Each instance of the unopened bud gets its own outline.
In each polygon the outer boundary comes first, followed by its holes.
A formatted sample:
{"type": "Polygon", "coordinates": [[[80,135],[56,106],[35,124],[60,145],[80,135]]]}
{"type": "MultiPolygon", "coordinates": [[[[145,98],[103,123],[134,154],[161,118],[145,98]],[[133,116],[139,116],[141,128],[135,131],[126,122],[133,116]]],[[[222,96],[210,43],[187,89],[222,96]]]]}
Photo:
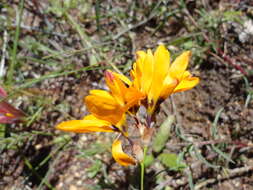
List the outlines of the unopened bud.
{"type": "Polygon", "coordinates": [[[148,146],[150,142],[153,135],[155,129],[153,128],[146,128],[148,127],[144,128],[144,132],[142,136],[142,141],[144,145],[144,146],[148,146]]]}
{"type": "Polygon", "coordinates": [[[144,157],[143,151],[140,145],[135,143],[133,146],[133,152],[136,158],[139,162],[142,162],[144,157]]]}
{"type": "Polygon", "coordinates": [[[115,78],[112,72],[108,70],[106,70],[104,74],[105,74],[105,78],[111,82],[113,82],[115,78]]]}

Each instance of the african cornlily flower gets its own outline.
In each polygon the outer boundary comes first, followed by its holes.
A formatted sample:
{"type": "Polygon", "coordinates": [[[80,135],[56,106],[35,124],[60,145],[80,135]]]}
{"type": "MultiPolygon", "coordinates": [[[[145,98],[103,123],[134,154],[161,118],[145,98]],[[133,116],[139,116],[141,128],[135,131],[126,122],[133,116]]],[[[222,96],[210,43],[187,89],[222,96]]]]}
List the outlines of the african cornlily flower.
{"type": "MultiPolygon", "coordinates": [[[[10,104],[3,100],[0,100],[0,123],[5,124],[9,124],[14,123],[21,120],[21,118],[25,116],[25,114],[21,111],[17,109],[10,104]]],[[[7,97],[7,94],[5,90],[1,87],[0,88],[0,99],[7,97]]]]}
{"type": "MultiPolygon", "coordinates": [[[[125,122],[126,114],[129,108],[138,103],[145,96],[140,92],[132,87],[127,87],[117,75],[110,71],[105,71],[105,78],[107,85],[109,88],[109,92],[104,90],[91,90],[88,96],[85,97],[84,101],[88,110],[91,114],[86,116],[80,120],[72,120],[63,122],[57,125],[56,128],[64,131],[71,132],[81,133],[98,132],[110,132],[119,133],[121,136],[126,137],[128,136],[126,127],[123,127],[125,122]]],[[[131,164],[135,164],[135,159],[123,152],[122,147],[122,143],[117,137],[112,146],[112,156],[120,165],[127,166],[131,164]]]]}
{"type": "MultiPolygon", "coordinates": [[[[85,97],[84,101],[90,114],[79,120],[64,121],[55,127],[63,131],[80,133],[99,132],[111,132],[120,134],[112,144],[112,156],[118,163],[124,166],[133,165],[138,161],[142,162],[143,155],[142,146],[146,147],[150,142],[152,135],[155,130],[150,123],[154,121],[154,116],[160,103],[173,93],[184,91],[192,88],[198,84],[199,78],[191,76],[190,72],[186,70],[191,55],[190,51],[183,52],[180,56],[176,58],[172,64],[170,62],[170,54],[163,45],[160,45],[153,54],[151,50],[146,51],[137,51],[137,59],[130,73],[132,81],[123,75],[110,71],[105,71],[105,81],[110,91],[96,89],[90,90],[89,95],[85,97]],[[138,131],[141,138],[132,140],[128,135],[128,128],[126,125],[126,116],[131,116],[134,122],[131,125],[133,131],[138,131]],[[119,137],[124,137],[130,144],[135,158],[125,153],[122,148],[122,142],[119,137]],[[146,110],[142,114],[142,109],[144,106],[146,110]]],[[[134,134],[135,137],[139,134],[134,134]]]]}
{"type": "MultiPolygon", "coordinates": [[[[137,51],[137,61],[133,64],[133,68],[130,72],[131,76],[133,80],[132,85],[134,87],[146,95],[148,113],[151,114],[155,111],[158,102],[161,102],[173,93],[179,92],[191,89],[199,83],[199,77],[193,77],[186,69],[188,65],[191,54],[191,52],[189,51],[184,52],[174,60],[174,61],[171,65],[170,60],[170,54],[164,45],[159,45],[153,55],[152,51],[150,49],[146,52],[142,51],[137,51]]],[[[130,85],[131,85],[128,80],[124,80],[130,85]]]]}

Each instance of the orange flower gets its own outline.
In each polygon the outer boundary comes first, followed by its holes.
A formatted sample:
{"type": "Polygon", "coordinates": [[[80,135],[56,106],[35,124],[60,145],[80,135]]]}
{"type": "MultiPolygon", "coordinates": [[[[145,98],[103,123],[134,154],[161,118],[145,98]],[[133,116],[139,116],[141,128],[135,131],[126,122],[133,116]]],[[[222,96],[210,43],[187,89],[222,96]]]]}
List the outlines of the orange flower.
{"type": "Polygon", "coordinates": [[[186,69],[188,65],[191,53],[190,51],[183,52],[171,65],[170,62],[170,54],[166,48],[162,45],[160,45],[153,54],[151,50],[146,51],[148,52],[140,51],[137,52],[137,59],[133,66],[133,68],[130,73],[133,80],[132,85],[141,92],[145,94],[147,98],[148,106],[148,111],[150,114],[154,112],[158,100],[163,100],[167,98],[170,94],[187,90],[191,89],[199,83],[199,77],[192,77],[190,73],[186,69]]]}
{"type": "MultiPolygon", "coordinates": [[[[106,71],[105,76],[107,85],[110,90],[109,92],[102,90],[91,90],[89,95],[85,97],[85,103],[88,109],[91,114],[85,117],[81,120],[76,120],[66,121],[59,124],[55,127],[58,129],[69,132],[83,133],[94,132],[114,132],[123,134],[123,136],[127,136],[126,128],[121,127],[125,124],[126,113],[130,107],[134,105],[140,101],[144,96],[139,91],[132,87],[128,88],[121,80],[117,75],[110,71],[106,71]]],[[[135,164],[135,159],[128,155],[123,152],[121,144],[121,141],[117,139],[112,146],[112,154],[115,160],[120,164],[124,166],[131,164],[135,164]]]]}
{"type": "MultiPolygon", "coordinates": [[[[160,45],[153,54],[150,49],[146,52],[142,51],[137,52],[138,57],[130,73],[133,82],[123,75],[108,71],[105,72],[105,81],[110,91],[100,90],[90,90],[89,95],[85,97],[84,101],[88,110],[91,114],[80,120],[65,121],[56,126],[56,128],[64,131],[80,133],[97,132],[114,132],[126,137],[128,136],[127,127],[123,127],[125,123],[127,113],[130,108],[143,104],[147,109],[149,116],[152,116],[146,118],[146,123],[140,122],[138,116],[135,116],[135,119],[139,125],[144,127],[139,127],[140,133],[148,142],[150,138],[145,138],[151,136],[153,132],[152,128],[149,128],[152,117],[158,105],[171,94],[191,89],[199,83],[199,78],[191,76],[190,72],[186,70],[191,55],[190,51],[183,52],[180,56],[176,58],[174,62],[170,65],[170,54],[163,45],[160,45]],[[143,129],[147,131],[142,134],[143,129]]],[[[121,141],[117,138],[112,145],[112,156],[118,163],[124,166],[135,164],[137,160],[123,152],[121,141]]],[[[138,147],[138,151],[141,153],[141,147],[138,147]]],[[[133,143],[133,148],[135,144],[133,143]]]]}
{"type": "Polygon", "coordinates": [[[137,104],[142,99],[145,97],[144,94],[132,87],[127,87],[125,83],[120,79],[118,75],[110,71],[105,71],[105,77],[106,83],[109,88],[109,92],[102,90],[91,90],[89,95],[85,97],[85,103],[90,113],[91,113],[96,117],[100,119],[106,120],[121,129],[120,126],[124,123],[125,115],[129,108],[137,104]]]}

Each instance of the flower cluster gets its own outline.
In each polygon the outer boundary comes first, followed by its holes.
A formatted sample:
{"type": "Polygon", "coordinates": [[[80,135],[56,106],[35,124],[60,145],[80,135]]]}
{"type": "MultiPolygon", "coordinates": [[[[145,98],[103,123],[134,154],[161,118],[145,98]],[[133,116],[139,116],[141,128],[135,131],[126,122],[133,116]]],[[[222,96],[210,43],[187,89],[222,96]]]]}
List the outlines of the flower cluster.
{"type": "Polygon", "coordinates": [[[80,120],[65,121],[57,125],[56,128],[64,131],[80,133],[95,132],[113,132],[119,134],[112,144],[112,156],[118,163],[124,166],[133,165],[138,161],[142,161],[142,145],[149,143],[151,137],[154,130],[153,124],[155,120],[155,116],[160,105],[167,97],[173,93],[179,92],[191,89],[199,83],[199,78],[193,77],[186,69],[191,55],[190,51],[183,52],[180,56],[176,58],[172,64],[170,62],[170,54],[164,45],[160,45],[153,54],[151,50],[146,51],[137,51],[137,58],[130,73],[131,80],[123,75],[110,71],[105,71],[105,81],[110,91],[100,90],[91,90],[84,100],[87,108],[91,114],[86,116],[80,120]],[[141,143],[137,143],[132,141],[128,133],[131,128],[137,129],[141,138],[141,143]],[[130,143],[133,156],[124,152],[122,148],[122,136],[130,143]],[[127,125],[128,121],[130,120],[128,116],[134,120],[133,124],[127,125]],[[138,113],[144,108],[145,114],[138,113]]]}

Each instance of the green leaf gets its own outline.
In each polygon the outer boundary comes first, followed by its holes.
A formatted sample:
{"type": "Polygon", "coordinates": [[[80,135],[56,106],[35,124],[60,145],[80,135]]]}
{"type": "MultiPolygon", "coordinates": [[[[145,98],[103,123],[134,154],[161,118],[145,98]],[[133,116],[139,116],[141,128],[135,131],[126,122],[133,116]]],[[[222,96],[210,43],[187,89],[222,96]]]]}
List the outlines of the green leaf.
{"type": "Polygon", "coordinates": [[[153,149],[155,152],[159,152],[163,149],[167,142],[170,136],[170,130],[171,126],[174,121],[174,116],[169,116],[163,123],[158,130],[158,131],[154,139],[153,145],[153,149]]]}
{"type": "Polygon", "coordinates": [[[87,176],[90,178],[94,178],[98,173],[101,169],[102,167],[102,162],[100,160],[96,160],[91,167],[87,169],[87,176]]]}
{"type": "Polygon", "coordinates": [[[219,139],[217,138],[221,135],[219,135],[217,127],[219,118],[220,118],[221,114],[224,109],[225,108],[222,108],[217,111],[219,112],[217,112],[211,128],[211,133],[214,138],[215,139],[219,139]]]}
{"type": "Polygon", "coordinates": [[[146,155],[144,162],[145,167],[146,167],[150,166],[153,162],[154,161],[154,157],[151,153],[150,155],[146,155]]]}
{"type": "Polygon", "coordinates": [[[216,146],[212,145],[212,147],[211,145],[212,149],[222,157],[228,161],[228,162],[235,163],[227,154],[223,152],[218,148],[216,146]]]}
{"type": "Polygon", "coordinates": [[[170,169],[170,170],[179,171],[187,167],[186,166],[183,162],[181,162],[179,158],[176,154],[170,153],[163,153],[159,155],[158,158],[161,162],[164,165],[170,169]]]}
{"type": "Polygon", "coordinates": [[[66,10],[60,1],[58,1],[50,0],[49,2],[50,4],[49,9],[48,7],[47,12],[49,12],[54,14],[58,17],[62,17],[64,13],[66,10]]]}
{"type": "Polygon", "coordinates": [[[190,170],[188,173],[188,180],[190,188],[190,190],[194,190],[196,188],[194,186],[192,173],[190,170]]]}
{"type": "Polygon", "coordinates": [[[107,145],[100,143],[95,143],[89,148],[84,150],[80,150],[80,152],[81,152],[79,156],[82,157],[89,157],[93,156],[97,154],[100,154],[108,150],[108,145],[107,145]]]}
{"type": "Polygon", "coordinates": [[[221,167],[217,165],[215,165],[207,161],[197,149],[198,148],[194,148],[194,151],[197,158],[209,167],[212,168],[217,169],[221,167]]]}
{"type": "Polygon", "coordinates": [[[66,134],[59,136],[55,138],[54,138],[53,142],[54,144],[65,143],[71,140],[71,136],[67,134],[66,134]]]}
{"type": "Polygon", "coordinates": [[[242,23],[242,21],[241,16],[243,15],[241,11],[225,11],[223,14],[223,20],[225,21],[229,21],[242,23]]]}

